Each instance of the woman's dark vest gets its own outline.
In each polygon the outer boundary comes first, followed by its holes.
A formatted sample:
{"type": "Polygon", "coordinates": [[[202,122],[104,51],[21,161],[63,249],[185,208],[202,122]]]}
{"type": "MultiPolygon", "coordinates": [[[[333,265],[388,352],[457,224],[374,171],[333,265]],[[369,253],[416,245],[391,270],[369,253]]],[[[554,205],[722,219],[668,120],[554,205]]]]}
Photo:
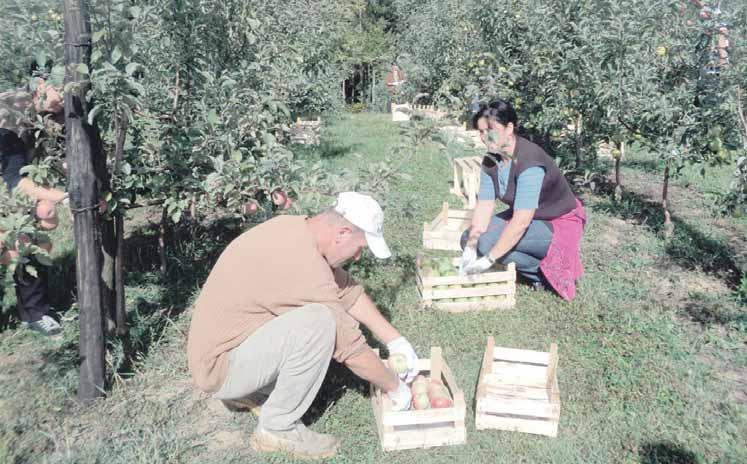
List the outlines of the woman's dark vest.
{"type": "Polygon", "coordinates": [[[561,216],[576,208],[576,198],[564,176],[555,163],[539,146],[517,135],[513,161],[511,165],[505,196],[501,197],[499,193],[498,170],[496,162],[489,156],[483,157],[482,168],[491,178],[494,184],[496,197],[512,208],[516,192],[516,182],[520,174],[530,167],[540,166],[544,168],[545,172],[539,199],[539,203],[534,215],[535,219],[544,220],[551,220],[561,216]]]}

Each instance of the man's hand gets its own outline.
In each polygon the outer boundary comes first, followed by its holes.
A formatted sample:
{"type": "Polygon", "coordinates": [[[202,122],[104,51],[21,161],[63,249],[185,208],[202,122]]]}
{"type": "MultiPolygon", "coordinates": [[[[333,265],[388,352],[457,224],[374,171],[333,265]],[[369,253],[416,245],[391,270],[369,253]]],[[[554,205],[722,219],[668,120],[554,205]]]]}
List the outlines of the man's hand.
{"type": "Polygon", "coordinates": [[[395,411],[401,411],[408,410],[410,407],[412,398],[412,394],[407,384],[400,379],[397,388],[386,393],[392,402],[392,409],[395,411]]]}
{"type": "Polygon", "coordinates": [[[403,355],[406,359],[407,363],[407,370],[398,376],[408,384],[419,374],[418,363],[418,358],[412,346],[404,337],[401,336],[387,343],[387,348],[390,354],[398,353],[403,355]]]}
{"type": "Polygon", "coordinates": [[[466,246],[463,251],[463,252],[459,268],[459,275],[463,277],[466,273],[466,269],[471,265],[477,260],[477,252],[475,248],[471,246],[466,246]]]}
{"type": "Polygon", "coordinates": [[[465,274],[469,275],[472,274],[476,274],[484,272],[491,268],[494,264],[486,257],[488,256],[484,256],[469,264],[464,270],[465,274]]]}

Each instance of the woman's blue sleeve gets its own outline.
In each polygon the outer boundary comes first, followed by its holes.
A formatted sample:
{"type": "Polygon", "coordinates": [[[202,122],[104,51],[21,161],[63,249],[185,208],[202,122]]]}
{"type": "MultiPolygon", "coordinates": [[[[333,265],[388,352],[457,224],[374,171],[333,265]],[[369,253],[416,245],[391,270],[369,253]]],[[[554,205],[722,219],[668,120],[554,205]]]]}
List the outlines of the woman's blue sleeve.
{"type": "Polygon", "coordinates": [[[480,185],[478,196],[478,200],[484,200],[495,201],[496,199],[494,183],[492,179],[488,174],[481,170],[480,185]]]}
{"type": "Polygon", "coordinates": [[[522,172],[517,179],[516,192],[513,208],[514,210],[525,209],[536,209],[538,206],[540,194],[545,173],[544,167],[535,166],[527,169],[522,172]]]}

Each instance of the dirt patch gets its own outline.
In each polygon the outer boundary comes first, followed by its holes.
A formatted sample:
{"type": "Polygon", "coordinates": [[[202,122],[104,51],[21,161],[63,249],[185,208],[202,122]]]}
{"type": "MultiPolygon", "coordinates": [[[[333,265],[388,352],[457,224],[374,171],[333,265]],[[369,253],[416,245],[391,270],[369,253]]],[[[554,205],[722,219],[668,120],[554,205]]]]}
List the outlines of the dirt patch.
{"type": "Polygon", "coordinates": [[[702,301],[704,295],[710,299],[728,295],[732,292],[722,280],[704,273],[687,270],[675,265],[662,268],[658,268],[658,272],[649,272],[650,278],[653,283],[651,292],[653,299],[662,305],[679,309],[684,309],[702,301]]]}

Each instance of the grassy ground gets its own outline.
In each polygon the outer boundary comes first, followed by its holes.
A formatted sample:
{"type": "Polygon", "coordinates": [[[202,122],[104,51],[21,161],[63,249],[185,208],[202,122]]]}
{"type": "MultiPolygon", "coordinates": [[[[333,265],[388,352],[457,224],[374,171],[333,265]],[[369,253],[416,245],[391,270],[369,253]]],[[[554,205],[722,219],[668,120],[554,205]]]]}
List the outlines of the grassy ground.
{"type": "MultiPolygon", "coordinates": [[[[515,310],[496,313],[451,315],[419,309],[412,262],[419,249],[422,223],[433,218],[448,195],[450,171],[447,157],[433,146],[419,150],[416,161],[404,168],[415,180],[395,184],[388,202],[385,231],[395,257],[383,265],[366,256],[353,270],[380,307],[424,356],[432,345],[440,345],[468,399],[468,443],[464,446],[383,454],[379,447],[366,386],[338,365],[332,365],[323,389],[306,418],[314,429],[335,434],[342,440],[342,450],[332,462],[410,463],[423,462],[687,463],[747,462],[747,316],[735,293],[741,261],[733,257],[746,248],[745,224],[714,218],[700,190],[679,184],[681,205],[675,205],[678,232],[670,243],[659,236],[660,215],[649,187],[656,175],[634,163],[623,171],[630,184],[624,200],[619,205],[606,196],[583,195],[590,218],[582,249],[586,271],[576,300],[569,304],[547,293],[534,293],[521,286],[515,310]],[[546,350],[551,342],[559,343],[562,410],[559,436],[553,439],[516,433],[474,430],[473,396],[485,339],[492,334],[500,346],[546,350]]],[[[154,240],[146,217],[133,221],[141,225],[132,231],[128,302],[133,310],[133,340],[142,353],[132,368],[113,377],[108,399],[86,409],[75,404],[76,375],[75,323],[67,321],[64,341],[52,342],[12,329],[0,334],[0,462],[100,463],[165,463],[294,462],[283,456],[258,456],[247,445],[255,420],[250,414],[231,413],[191,388],[184,353],[190,303],[220,249],[241,230],[237,223],[224,223],[202,228],[185,228],[173,236],[168,277],[161,279],[156,272],[154,240]]],[[[332,123],[323,148],[305,154],[336,170],[382,159],[397,141],[396,130],[384,115],[359,114],[332,123]]],[[[62,308],[69,304],[71,249],[67,227],[59,231],[58,261],[69,270],[55,274],[55,299],[62,308]]],[[[119,364],[116,345],[109,362],[119,364]]]]}

